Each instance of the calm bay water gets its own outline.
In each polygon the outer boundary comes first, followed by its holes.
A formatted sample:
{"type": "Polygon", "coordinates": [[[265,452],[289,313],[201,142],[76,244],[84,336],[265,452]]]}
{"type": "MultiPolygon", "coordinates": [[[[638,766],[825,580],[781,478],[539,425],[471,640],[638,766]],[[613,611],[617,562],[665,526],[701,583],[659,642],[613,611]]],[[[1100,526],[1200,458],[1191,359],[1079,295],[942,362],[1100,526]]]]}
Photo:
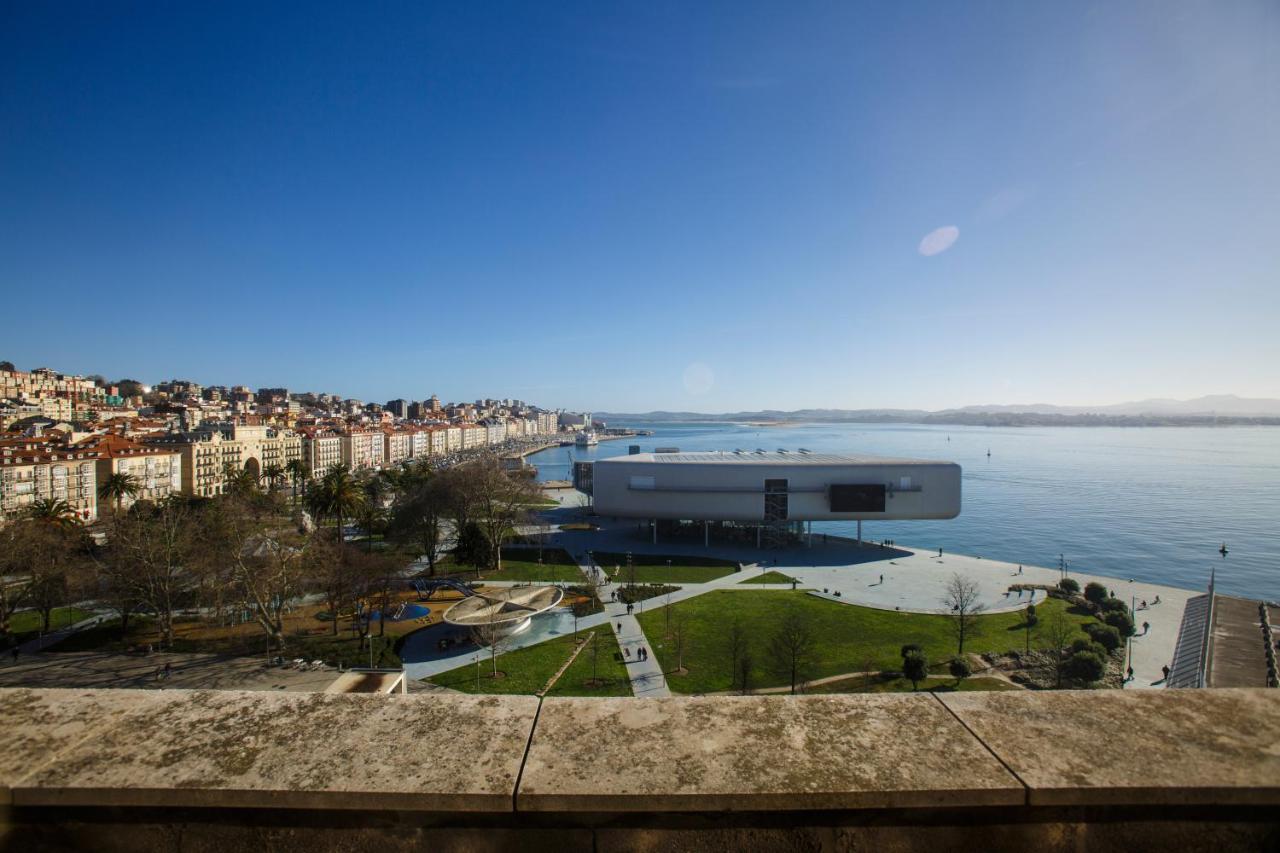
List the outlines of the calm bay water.
{"type": "MultiPolygon", "coordinates": [[[[627,454],[629,444],[639,444],[643,453],[665,445],[686,450],[795,449],[940,459],[957,462],[963,469],[962,515],[950,521],[863,522],[864,537],[894,539],[904,544],[1044,566],[1056,566],[1061,553],[1079,571],[1203,589],[1213,566],[1218,568],[1218,589],[1229,594],[1280,599],[1280,428],[1000,428],[847,424],[770,427],[723,424],[649,424],[636,422],[624,426],[655,431],[653,436],[603,442],[595,448],[552,448],[529,457],[543,479],[568,479],[571,461],[627,454]],[[1230,552],[1224,560],[1216,551],[1225,540],[1230,552]]],[[[853,523],[815,523],[814,530],[851,535],[853,523]]]]}

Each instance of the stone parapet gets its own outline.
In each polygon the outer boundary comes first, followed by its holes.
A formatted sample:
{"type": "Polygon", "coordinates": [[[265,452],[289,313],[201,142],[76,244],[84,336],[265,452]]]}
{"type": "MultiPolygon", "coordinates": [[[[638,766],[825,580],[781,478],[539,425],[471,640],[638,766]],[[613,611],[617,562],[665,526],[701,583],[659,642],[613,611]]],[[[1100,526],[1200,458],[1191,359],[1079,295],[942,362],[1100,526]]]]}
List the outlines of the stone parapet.
{"type": "Polygon", "coordinates": [[[7,849],[79,848],[167,850],[264,844],[275,849],[408,849],[428,842],[437,849],[670,849],[771,848],[936,850],[954,845],[977,849],[1141,849],[1153,843],[1249,850],[1280,846],[1280,690],[1205,690],[582,699],[415,694],[406,696],[162,690],[0,689],[0,793],[7,849]]]}

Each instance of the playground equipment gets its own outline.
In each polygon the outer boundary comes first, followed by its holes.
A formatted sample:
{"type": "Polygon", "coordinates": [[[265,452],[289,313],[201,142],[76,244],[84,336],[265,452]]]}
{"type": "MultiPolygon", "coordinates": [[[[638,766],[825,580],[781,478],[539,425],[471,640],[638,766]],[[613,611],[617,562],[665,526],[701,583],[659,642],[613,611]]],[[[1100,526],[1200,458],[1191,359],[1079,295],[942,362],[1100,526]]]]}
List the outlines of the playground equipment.
{"type": "Polygon", "coordinates": [[[432,579],[419,579],[411,581],[413,587],[417,593],[420,600],[428,600],[432,594],[443,588],[452,589],[460,593],[466,598],[477,594],[470,584],[451,578],[434,578],[432,579]]]}

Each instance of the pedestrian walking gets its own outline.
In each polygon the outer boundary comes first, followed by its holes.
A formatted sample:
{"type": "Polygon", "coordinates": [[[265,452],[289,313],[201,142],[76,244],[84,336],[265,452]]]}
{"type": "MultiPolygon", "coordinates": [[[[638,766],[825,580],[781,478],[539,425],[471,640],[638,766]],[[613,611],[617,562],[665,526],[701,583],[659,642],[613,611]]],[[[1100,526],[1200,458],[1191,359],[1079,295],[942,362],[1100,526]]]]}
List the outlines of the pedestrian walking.
{"type": "Polygon", "coordinates": [[[629,647],[624,647],[624,654],[627,659],[630,659],[631,655],[631,652],[629,647]]]}
{"type": "Polygon", "coordinates": [[[884,575],[880,573],[879,578],[879,582],[882,586],[884,582],[884,575]]]}
{"type": "Polygon", "coordinates": [[[166,662],[163,667],[164,679],[168,680],[171,675],[172,671],[172,666],[171,662],[166,662]]]}
{"type": "Polygon", "coordinates": [[[940,546],[938,549],[938,555],[939,559],[943,554],[943,550],[940,546]]]}
{"type": "Polygon", "coordinates": [[[619,633],[621,632],[621,623],[616,623],[616,628],[619,633]]]}
{"type": "Polygon", "coordinates": [[[1168,665],[1164,665],[1162,668],[1163,677],[1165,681],[1167,681],[1170,673],[1170,669],[1168,665]]]}

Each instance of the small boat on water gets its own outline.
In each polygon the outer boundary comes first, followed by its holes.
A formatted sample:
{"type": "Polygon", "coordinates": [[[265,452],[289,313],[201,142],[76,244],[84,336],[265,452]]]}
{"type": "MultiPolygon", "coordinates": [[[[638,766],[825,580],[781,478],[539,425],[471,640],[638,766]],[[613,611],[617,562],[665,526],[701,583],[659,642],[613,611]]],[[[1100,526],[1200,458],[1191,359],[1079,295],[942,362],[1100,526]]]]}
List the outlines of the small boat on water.
{"type": "Polygon", "coordinates": [[[575,445],[582,447],[586,447],[598,445],[599,441],[595,432],[591,430],[585,430],[577,433],[575,440],[575,445]]]}

